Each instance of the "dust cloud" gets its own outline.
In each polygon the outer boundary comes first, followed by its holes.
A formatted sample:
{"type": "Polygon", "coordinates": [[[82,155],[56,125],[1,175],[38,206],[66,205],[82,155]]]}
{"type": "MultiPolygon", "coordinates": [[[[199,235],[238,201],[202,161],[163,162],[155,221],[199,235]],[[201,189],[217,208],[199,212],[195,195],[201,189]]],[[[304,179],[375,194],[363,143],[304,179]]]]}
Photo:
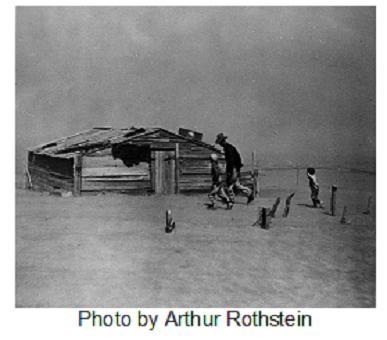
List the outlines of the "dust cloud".
{"type": "Polygon", "coordinates": [[[159,126],[175,131],[181,126],[203,132],[205,141],[213,143],[217,133],[222,132],[229,136],[229,141],[239,147],[247,165],[250,160],[250,152],[254,150],[262,165],[344,165],[370,169],[374,167],[375,157],[375,7],[369,7],[103,7],[16,7],[16,170],[22,171],[26,148],[97,126],[127,127],[132,126],[159,126]]]}

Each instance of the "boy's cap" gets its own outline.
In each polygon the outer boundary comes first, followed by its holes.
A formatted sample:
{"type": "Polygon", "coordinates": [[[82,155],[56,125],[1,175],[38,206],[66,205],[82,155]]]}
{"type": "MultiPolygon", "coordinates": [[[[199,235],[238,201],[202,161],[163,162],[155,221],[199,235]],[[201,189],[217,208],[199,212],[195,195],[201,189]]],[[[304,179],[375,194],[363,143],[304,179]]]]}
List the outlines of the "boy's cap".
{"type": "Polygon", "coordinates": [[[219,144],[221,142],[227,139],[228,137],[223,134],[224,133],[219,133],[216,138],[215,143],[215,144],[219,144]]]}
{"type": "Polygon", "coordinates": [[[210,159],[213,161],[217,161],[218,160],[218,156],[216,154],[212,153],[210,156],[210,159]]]}

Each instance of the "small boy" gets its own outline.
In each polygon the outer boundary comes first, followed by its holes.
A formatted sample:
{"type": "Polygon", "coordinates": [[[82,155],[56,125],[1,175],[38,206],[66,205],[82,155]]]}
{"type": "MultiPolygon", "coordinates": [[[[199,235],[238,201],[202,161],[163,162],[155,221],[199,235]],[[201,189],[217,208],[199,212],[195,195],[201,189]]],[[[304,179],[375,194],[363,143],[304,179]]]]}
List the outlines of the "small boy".
{"type": "Polygon", "coordinates": [[[309,180],[309,184],[311,191],[311,197],[313,204],[314,208],[323,208],[323,202],[319,200],[318,196],[319,194],[319,185],[317,181],[316,173],[315,169],[311,167],[307,169],[307,177],[309,180]]]}
{"type": "Polygon", "coordinates": [[[215,154],[211,154],[210,158],[211,162],[212,187],[211,191],[208,195],[210,202],[208,205],[209,208],[215,208],[215,201],[218,196],[222,201],[222,202],[227,204],[227,209],[232,209],[233,204],[229,196],[228,196],[224,187],[224,183],[222,183],[221,178],[221,173],[218,161],[218,156],[215,154]]]}

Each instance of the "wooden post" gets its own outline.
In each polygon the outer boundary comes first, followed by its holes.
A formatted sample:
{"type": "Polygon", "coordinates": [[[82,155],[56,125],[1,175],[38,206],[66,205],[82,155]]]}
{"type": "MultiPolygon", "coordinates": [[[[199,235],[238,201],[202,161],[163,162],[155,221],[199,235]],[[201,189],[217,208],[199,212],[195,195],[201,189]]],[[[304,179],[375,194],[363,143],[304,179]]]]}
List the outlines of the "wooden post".
{"type": "Polygon", "coordinates": [[[266,212],[266,208],[262,208],[261,211],[261,226],[262,228],[266,228],[267,220],[266,212]]]}
{"type": "Polygon", "coordinates": [[[332,184],[331,191],[331,215],[334,216],[336,215],[336,198],[337,186],[333,185],[332,184]]]}
{"type": "Polygon", "coordinates": [[[175,228],[175,222],[174,222],[171,214],[171,210],[167,209],[169,210],[166,210],[166,221],[165,232],[167,233],[171,233],[175,228]]]}
{"type": "Polygon", "coordinates": [[[74,181],[73,192],[74,196],[80,196],[81,194],[81,186],[82,176],[81,178],[82,172],[82,157],[81,153],[77,152],[76,152],[74,156],[74,168],[73,166],[74,181]]]}
{"type": "Polygon", "coordinates": [[[280,202],[280,197],[277,197],[277,198],[274,204],[273,205],[273,206],[269,212],[269,214],[268,215],[273,218],[275,217],[276,211],[280,202]]]}
{"type": "Polygon", "coordinates": [[[347,223],[346,216],[347,210],[347,206],[344,206],[341,219],[340,222],[341,224],[345,224],[347,223]]]}
{"type": "Polygon", "coordinates": [[[267,210],[264,206],[262,209],[261,207],[260,220],[260,225],[262,229],[269,229],[270,221],[270,216],[267,215],[267,210]]]}
{"type": "Polygon", "coordinates": [[[286,199],[285,204],[285,208],[283,213],[283,217],[287,218],[286,217],[288,216],[290,209],[291,200],[292,198],[295,194],[294,192],[290,194],[286,199]]]}
{"type": "Polygon", "coordinates": [[[31,175],[29,171],[29,158],[30,151],[28,151],[27,154],[25,168],[25,189],[32,189],[32,180],[31,175]]]}
{"type": "Polygon", "coordinates": [[[176,143],[175,146],[175,193],[179,193],[180,192],[179,183],[180,172],[180,168],[179,159],[180,161],[179,152],[179,143],[176,143]]]}
{"type": "Polygon", "coordinates": [[[156,151],[152,150],[150,152],[150,163],[149,168],[150,172],[151,190],[154,194],[156,191],[156,178],[155,180],[156,172],[156,165],[155,152],[156,151]]]}
{"type": "Polygon", "coordinates": [[[28,190],[32,189],[32,180],[28,167],[28,165],[25,170],[25,189],[28,190]]]}
{"type": "Polygon", "coordinates": [[[169,210],[166,210],[166,226],[170,225],[170,223],[172,219],[171,214],[171,210],[167,209],[169,210]]]}

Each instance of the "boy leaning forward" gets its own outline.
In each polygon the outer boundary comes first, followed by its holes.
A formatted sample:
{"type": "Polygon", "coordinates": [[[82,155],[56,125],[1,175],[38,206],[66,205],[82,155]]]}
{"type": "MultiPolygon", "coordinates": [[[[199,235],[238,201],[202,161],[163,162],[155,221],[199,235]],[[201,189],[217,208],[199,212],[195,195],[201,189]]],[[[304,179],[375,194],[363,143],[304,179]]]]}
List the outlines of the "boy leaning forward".
{"type": "Polygon", "coordinates": [[[208,195],[210,202],[208,205],[209,208],[215,208],[215,202],[217,197],[220,198],[223,203],[227,204],[227,209],[232,209],[233,203],[230,198],[227,194],[225,189],[224,184],[221,179],[221,172],[218,161],[218,156],[215,154],[211,154],[210,159],[211,163],[211,167],[212,185],[211,191],[208,195]]]}

